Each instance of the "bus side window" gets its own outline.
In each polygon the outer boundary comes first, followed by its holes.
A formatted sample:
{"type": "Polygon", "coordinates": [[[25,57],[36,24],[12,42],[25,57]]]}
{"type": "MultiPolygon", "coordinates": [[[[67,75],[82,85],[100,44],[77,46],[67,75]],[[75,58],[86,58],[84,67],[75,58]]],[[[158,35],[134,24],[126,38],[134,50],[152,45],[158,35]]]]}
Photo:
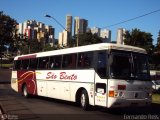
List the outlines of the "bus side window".
{"type": "Polygon", "coordinates": [[[30,60],[30,64],[29,68],[32,69],[37,69],[38,59],[39,58],[31,58],[30,60]]]}
{"type": "Polygon", "coordinates": [[[72,53],[71,58],[69,65],[70,68],[76,68],[77,58],[77,54],[73,54],[72,53]]]}
{"type": "Polygon", "coordinates": [[[102,51],[98,53],[97,67],[97,71],[98,75],[102,78],[106,77],[106,70],[107,68],[106,67],[107,63],[106,65],[107,61],[106,58],[107,54],[106,51],[102,51]]]}
{"type": "Polygon", "coordinates": [[[93,52],[87,52],[85,53],[79,53],[78,60],[78,67],[83,68],[91,68],[92,66],[93,56],[93,52]]]}
{"type": "Polygon", "coordinates": [[[72,69],[76,68],[76,64],[77,54],[70,54],[68,55],[64,55],[63,57],[62,68],[74,68],[72,69]]]}
{"type": "Polygon", "coordinates": [[[61,68],[61,64],[62,56],[52,56],[51,58],[50,56],[50,60],[49,67],[51,69],[57,69],[61,68]]]}
{"type": "Polygon", "coordinates": [[[20,70],[21,66],[21,60],[17,60],[15,61],[14,62],[14,69],[16,70],[20,70]]]}
{"type": "Polygon", "coordinates": [[[29,59],[24,59],[26,60],[22,60],[22,68],[21,69],[25,70],[29,69],[29,59]]]}
{"type": "Polygon", "coordinates": [[[43,58],[39,58],[39,63],[38,68],[41,69],[48,69],[49,67],[49,57],[41,57],[43,58]]]}

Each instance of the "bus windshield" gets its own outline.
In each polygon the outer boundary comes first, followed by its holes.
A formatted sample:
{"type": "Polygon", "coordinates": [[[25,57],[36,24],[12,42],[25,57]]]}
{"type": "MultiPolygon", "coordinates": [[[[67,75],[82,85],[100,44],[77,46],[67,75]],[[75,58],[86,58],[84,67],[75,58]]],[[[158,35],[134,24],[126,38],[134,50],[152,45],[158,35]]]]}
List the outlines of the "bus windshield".
{"type": "Polygon", "coordinates": [[[148,58],[145,54],[133,53],[133,61],[134,71],[133,69],[135,79],[144,80],[150,80],[150,74],[149,69],[148,58]]]}
{"type": "Polygon", "coordinates": [[[136,80],[149,80],[150,78],[148,66],[148,59],[146,55],[144,54],[139,53],[125,52],[121,52],[115,51],[111,53],[110,58],[110,74],[111,78],[118,79],[123,79],[128,80],[126,79],[131,80],[129,79],[136,80]]]}

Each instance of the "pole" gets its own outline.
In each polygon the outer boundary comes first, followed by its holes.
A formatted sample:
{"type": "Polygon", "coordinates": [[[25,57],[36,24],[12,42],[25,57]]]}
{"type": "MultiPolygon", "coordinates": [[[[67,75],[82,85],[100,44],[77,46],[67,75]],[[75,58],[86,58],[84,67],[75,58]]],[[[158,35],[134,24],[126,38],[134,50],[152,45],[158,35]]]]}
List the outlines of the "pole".
{"type": "Polygon", "coordinates": [[[79,36],[79,32],[77,35],[77,46],[78,48],[79,36]]]}
{"type": "Polygon", "coordinates": [[[78,48],[79,38],[79,30],[78,28],[77,39],[77,46],[78,48]]]}
{"type": "Polygon", "coordinates": [[[58,20],[51,16],[47,14],[46,13],[45,17],[51,18],[58,24],[66,31],[67,31],[67,44],[70,39],[70,35],[69,37],[70,33],[58,20]]]}
{"type": "Polygon", "coordinates": [[[53,17],[47,14],[46,13],[45,17],[51,18],[58,24],[66,31],[68,32],[66,28],[57,20],[53,17]]]}

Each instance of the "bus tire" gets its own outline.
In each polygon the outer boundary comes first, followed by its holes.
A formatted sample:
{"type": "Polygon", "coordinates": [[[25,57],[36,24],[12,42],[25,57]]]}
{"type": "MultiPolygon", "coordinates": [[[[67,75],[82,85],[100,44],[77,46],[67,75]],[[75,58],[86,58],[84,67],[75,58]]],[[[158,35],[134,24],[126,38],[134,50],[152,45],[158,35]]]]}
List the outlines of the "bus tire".
{"type": "Polygon", "coordinates": [[[86,91],[87,90],[82,90],[80,98],[80,104],[83,110],[88,110],[89,108],[89,100],[88,95],[86,91]]]}
{"type": "Polygon", "coordinates": [[[29,96],[28,89],[27,90],[27,85],[25,84],[22,89],[22,95],[26,98],[30,97],[29,96]]]}

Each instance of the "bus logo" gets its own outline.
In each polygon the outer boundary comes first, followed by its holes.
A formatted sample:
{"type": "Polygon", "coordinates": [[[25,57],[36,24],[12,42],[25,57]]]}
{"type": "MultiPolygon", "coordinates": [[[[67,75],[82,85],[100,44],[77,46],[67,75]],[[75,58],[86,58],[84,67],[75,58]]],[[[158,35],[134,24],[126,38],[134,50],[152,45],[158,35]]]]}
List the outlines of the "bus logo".
{"type": "Polygon", "coordinates": [[[51,79],[56,80],[58,78],[61,80],[77,80],[77,75],[75,74],[68,74],[65,72],[60,72],[59,75],[58,75],[53,72],[48,72],[46,78],[47,79],[51,79]]]}

